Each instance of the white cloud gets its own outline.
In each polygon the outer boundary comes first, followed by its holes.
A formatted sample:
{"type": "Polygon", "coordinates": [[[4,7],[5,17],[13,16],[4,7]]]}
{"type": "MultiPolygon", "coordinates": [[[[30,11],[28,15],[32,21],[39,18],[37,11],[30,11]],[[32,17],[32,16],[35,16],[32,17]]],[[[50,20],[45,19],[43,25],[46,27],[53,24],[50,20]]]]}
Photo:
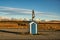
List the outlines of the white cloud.
{"type": "Polygon", "coordinates": [[[0,13],[1,14],[7,14],[9,13],[1,12],[0,13]]]}
{"type": "Polygon", "coordinates": [[[40,13],[42,14],[38,14],[36,15],[43,16],[44,16],[56,18],[60,18],[59,16],[54,15],[46,13],[47,14],[44,13],[40,13]]]}
{"type": "MultiPolygon", "coordinates": [[[[32,10],[29,9],[17,8],[6,7],[0,6],[0,14],[7,15],[21,15],[22,14],[23,15],[25,14],[28,15],[26,14],[31,15],[32,14],[32,10]]],[[[60,17],[55,15],[49,14],[52,12],[45,13],[47,12],[41,12],[35,11],[35,14],[39,16],[39,15],[42,16],[54,17],[55,19],[55,17],[58,18],[60,17]]]]}
{"type": "Polygon", "coordinates": [[[16,8],[6,7],[1,7],[0,5],[0,13],[1,11],[4,12],[14,14],[15,14],[15,11],[17,15],[17,13],[21,14],[19,13],[26,14],[31,14],[31,11],[33,10],[24,9],[20,8],[16,8]]]}

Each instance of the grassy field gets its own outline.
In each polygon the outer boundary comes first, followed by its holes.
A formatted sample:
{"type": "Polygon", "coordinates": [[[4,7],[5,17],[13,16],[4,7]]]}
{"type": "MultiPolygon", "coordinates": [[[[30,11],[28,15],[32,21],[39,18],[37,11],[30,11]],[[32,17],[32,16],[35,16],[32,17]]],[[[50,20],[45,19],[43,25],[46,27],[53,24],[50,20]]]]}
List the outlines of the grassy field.
{"type": "Polygon", "coordinates": [[[0,40],[12,40],[10,39],[14,40],[18,40],[16,39],[21,40],[19,39],[24,40],[60,40],[60,23],[41,23],[41,22],[36,24],[38,24],[38,34],[37,35],[33,35],[29,33],[29,23],[31,22],[21,21],[0,21],[0,40]]]}
{"type": "MultiPolygon", "coordinates": [[[[15,28],[28,29],[29,27],[29,23],[31,22],[27,21],[0,21],[0,29],[3,28],[15,28]]],[[[53,22],[46,22],[48,23],[44,22],[44,23],[41,22],[36,24],[38,24],[38,30],[60,30],[60,22],[57,23],[53,22]]]]}

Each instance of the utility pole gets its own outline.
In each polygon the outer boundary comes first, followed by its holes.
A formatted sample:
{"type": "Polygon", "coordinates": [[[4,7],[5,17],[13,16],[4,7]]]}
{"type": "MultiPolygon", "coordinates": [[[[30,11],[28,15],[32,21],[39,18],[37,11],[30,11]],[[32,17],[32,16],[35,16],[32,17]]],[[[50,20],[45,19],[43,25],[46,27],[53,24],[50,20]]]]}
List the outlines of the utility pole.
{"type": "Polygon", "coordinates": [[[35,17],[34,10],[32,10],[32,22],[35,17]]]}

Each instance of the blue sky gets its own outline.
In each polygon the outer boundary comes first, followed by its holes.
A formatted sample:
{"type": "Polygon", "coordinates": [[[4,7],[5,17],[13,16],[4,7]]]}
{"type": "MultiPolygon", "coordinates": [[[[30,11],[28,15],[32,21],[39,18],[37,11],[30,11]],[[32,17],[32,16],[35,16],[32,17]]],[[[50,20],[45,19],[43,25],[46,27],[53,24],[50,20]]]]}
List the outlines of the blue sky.
{"type": "Polygon", "coordinates": [[[31,9],[32,11],[34,8],[35,11],[36,16],[35,14],[36,18],[35,16],[36,20],[38,18],[42,20],[46,20],[44,19],[51,20],[60,20],[60,0],[0,0],[0,16],[5,16],[15,18],[27,18],[31,19],[31,9]]]}

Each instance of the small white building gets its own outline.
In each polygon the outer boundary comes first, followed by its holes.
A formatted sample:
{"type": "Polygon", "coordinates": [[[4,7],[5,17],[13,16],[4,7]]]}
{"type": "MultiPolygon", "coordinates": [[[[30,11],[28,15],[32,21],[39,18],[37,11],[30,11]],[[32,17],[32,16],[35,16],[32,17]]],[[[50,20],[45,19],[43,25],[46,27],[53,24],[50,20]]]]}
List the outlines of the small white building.
{"type": "Polygon", "coordinates": [[[30,25],[30,34],[37,34],[37,23],[35,22],[31,22],[30,25]]]}

